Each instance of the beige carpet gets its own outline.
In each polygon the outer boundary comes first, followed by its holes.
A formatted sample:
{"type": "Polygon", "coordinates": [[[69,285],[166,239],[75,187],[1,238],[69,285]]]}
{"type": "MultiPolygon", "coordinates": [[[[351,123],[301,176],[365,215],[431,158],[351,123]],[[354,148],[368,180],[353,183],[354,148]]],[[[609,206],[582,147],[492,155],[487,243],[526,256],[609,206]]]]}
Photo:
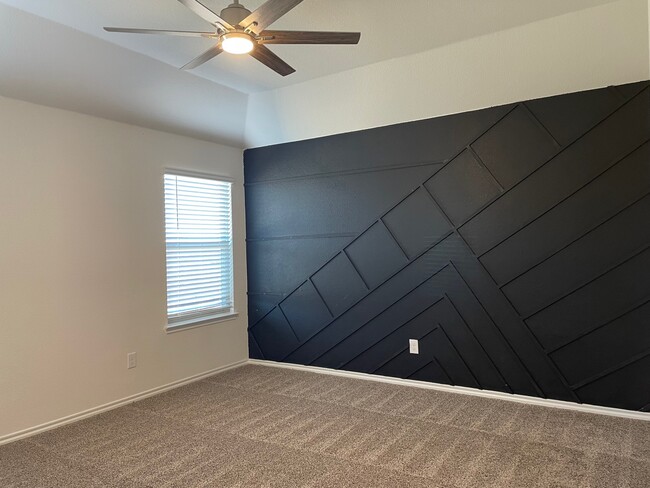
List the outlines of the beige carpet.
{"type": "Polygon", "coordinates": [[[513,403],[261,366],[245,366],[194,384],[28,439],[0,447],[0,487],[403,487],[604,487],[650,487],[650,423],[529,406],[513,403]]]}

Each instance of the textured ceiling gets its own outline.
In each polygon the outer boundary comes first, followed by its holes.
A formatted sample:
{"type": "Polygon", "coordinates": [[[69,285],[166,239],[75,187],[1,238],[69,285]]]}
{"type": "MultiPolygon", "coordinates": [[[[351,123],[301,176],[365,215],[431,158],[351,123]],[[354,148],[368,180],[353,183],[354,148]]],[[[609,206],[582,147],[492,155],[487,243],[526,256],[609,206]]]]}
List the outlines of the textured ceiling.
{"type": "MultiPolygon", "coordinates": [[[[411,0],[395,2],[372,0],[306,0],[272,26],[279,29],[362,31],[360,46],[271,46],[274,50],[298,71],[284,79],[248,57],[220,56],[194,71],[199,76],[246,93],[286,86],[357,67],[438,47],[455,42],[601,4],[609,3],[613,0],[544,0],[411,0]]],[[[212,41],[203,39],[114,34],[103,32],[102,26],[205,30],[209,25],[175,0],[61,0],[45,2],[41,0],[0,0],[0,2],[65,25],[158,60],[175,67],[181,66],[209,47],[212,41]]],[[[204,0],[207,5],[217,11],[226,6],[229,0],[204,0]]],[[[249,0],[244,3],[252,10],[261,4],[263,0],[249,0]]]]}

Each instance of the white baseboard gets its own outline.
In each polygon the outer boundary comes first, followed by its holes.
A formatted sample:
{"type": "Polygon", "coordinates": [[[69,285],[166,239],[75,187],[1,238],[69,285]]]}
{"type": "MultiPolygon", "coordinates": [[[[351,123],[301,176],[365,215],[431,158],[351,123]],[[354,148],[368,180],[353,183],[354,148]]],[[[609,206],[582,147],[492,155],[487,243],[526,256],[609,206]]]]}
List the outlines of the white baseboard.
{"type": "Polygon", "coordinates": [[[74,422],[132,403],[191,383],[196,382],[219,373],[242,366],[248,362],[248,360],[241,360],[234,363],[176,381],[148,390],[74,414],[55,420],[0,437],[0,445],[5,444],[22,439],[74,422]]]}
{"type": "Polygon", "coordinates": [[[0,437],[0,445],[5,444],[22,439],[117,408],[206,378],[247,364],[289,369],[377,382],[435,390],[534,405],[545,407],[558,408],[594,414],[605,415],[637,420],[650,421],[650,412],[638,412],[614,408],[532,397],[521,395],[498,392],[412,380],[406,380],[397,378],[309,366],[298,365],[261,360],[250,359],[240,361],[164,385],[49,422],[0,437]]]}
{"type": "Polygon", "coordinates": [[[615,408],[533,397],[486,390],[482,390],[466,387],[446,385],[415,380],[409,380],[370,374],[331,369],[312,366],[307,366],[263,360],[249,359],[249,364],[288,369],[377,382],[428,389],[453,393],[462,394],[546,407],[577,411],[586,413],[611,416],[637,420],[650,421],[650,412],[639,412],[615,408]]]}

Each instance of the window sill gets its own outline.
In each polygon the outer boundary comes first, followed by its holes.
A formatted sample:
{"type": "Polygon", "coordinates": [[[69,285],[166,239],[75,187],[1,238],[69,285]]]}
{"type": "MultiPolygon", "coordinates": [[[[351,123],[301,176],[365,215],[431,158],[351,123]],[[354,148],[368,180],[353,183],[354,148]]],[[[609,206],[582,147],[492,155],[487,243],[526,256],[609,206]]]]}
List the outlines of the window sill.
{"type": "Polygon", "coordinates": [[[237,319],[239,314],[235,311],[222,314],[198,319],[194,319],[184,322],[180,322],[173,325],[166,325],[166,333],[169,334],[183,331],[196,328],[208,326],[220,323],[237,319]]]}

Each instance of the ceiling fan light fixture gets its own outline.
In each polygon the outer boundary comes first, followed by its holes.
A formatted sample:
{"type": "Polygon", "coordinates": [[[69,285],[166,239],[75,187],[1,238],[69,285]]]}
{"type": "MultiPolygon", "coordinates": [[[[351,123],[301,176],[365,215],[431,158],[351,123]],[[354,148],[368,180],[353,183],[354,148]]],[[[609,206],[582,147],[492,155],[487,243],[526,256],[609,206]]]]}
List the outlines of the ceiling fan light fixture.
{"type": "Polygon", "coordinates": [[[253,39],[249,34],[242,32],[232,32],[224,34],[221,38],[221,46],[224,51],[231,54],[246,54],[251,52],[255,46],[253,39]]]}

